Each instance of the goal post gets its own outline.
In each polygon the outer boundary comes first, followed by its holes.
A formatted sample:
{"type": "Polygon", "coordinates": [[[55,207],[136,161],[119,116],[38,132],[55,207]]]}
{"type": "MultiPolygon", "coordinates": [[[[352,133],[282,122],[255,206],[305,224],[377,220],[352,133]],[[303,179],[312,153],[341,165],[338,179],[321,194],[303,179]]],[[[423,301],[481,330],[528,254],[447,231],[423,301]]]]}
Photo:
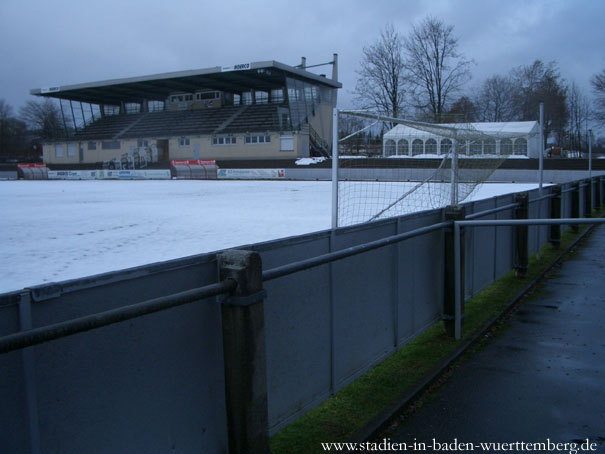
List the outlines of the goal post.
{"type": "Polygon", "coordinates": [[[518,151],[511,145],[520,134],[492,125],[487,131],[478,129],[473,123],[436,124],[394,117],[377,112],[354,110],[335,110],[333,122],[332,169],[332,228],[377,220],[418,211],[459,204],[480,184],[487,180],[503,161],[518,151]]]}

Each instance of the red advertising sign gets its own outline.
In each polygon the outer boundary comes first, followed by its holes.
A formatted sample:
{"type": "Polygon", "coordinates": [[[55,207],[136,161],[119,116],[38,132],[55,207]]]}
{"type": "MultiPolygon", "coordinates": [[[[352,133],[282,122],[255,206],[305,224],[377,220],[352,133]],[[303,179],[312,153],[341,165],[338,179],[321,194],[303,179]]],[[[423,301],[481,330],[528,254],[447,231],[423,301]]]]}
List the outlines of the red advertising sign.
{"type": "Polygon", "coordinates": [[[175,166],[176,165],[180,166],[191,165],[198,165],[202,166],[207,165],[216,165],[216,161],[214,160],[171,160],[171,166],[175,166]]]}
{"type": "Polygon", "coordinates": [[[22,168],[44,168],[47,166],[43,163],[41,164],[39,163],[19,163],[18,162],[17,167],[22,168]]]}

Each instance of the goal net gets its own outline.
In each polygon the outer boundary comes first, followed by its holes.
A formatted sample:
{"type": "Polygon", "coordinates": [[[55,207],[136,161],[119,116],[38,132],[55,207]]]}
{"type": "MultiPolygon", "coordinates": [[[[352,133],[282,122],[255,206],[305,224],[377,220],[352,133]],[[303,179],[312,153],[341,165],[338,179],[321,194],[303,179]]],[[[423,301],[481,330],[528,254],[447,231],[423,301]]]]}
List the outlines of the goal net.
{"type": "Polygon", "coordinates": [[[508,130],[505,123],[474,123],[433,124],[389,117],[379,113],[363,111],[340,111],[339,115],[338,168],[337,192],[338,196],[337,225],[343,226],[366,222],[449,205],[455,205],[463,201],[501,165],[504,160],[514,156],[527,158],[527,134],[508,130]]]}

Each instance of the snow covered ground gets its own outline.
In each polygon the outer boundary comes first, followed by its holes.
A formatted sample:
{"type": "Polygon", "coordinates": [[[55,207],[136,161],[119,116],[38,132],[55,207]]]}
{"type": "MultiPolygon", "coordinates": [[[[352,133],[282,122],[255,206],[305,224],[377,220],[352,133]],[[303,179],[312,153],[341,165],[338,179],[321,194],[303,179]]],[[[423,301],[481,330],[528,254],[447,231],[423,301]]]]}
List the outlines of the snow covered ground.
{"type": "MultiPolygon", "coordinates": [[[[75,278],[232,247],[326,229],[330,227],[331,201],[331,184],[327,182],[273,181],[183,181],[0,181],[0,266],[0,292],[16,290],[29,286],[75,278]]],[[[537,185],[519,184],[484,184],[471,196],[474,200],[501,194],[531,189],[537,185]]]]}

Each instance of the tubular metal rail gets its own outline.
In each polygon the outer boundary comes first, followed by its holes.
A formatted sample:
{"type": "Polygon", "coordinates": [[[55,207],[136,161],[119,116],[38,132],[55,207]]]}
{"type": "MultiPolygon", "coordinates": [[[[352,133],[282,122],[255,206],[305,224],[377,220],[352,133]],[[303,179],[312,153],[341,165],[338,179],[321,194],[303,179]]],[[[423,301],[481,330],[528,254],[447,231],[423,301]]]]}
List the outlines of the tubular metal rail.
{"type": "MultiPolygon", "coordinates": [[[[0,338],[0,354],[6,353],[75,334],[83,332],[194,302],[206,298],[231,293],[236,289],[236,283],[232,280],[228,279],[221,282],[162,297],[157,298],[103,312],[82,317],[14,334],[0,338]]],[[[438,230],[454,226],[455,237],[456,283],[460,286],[460,252],[459,248],[460,228],[464,226],[498,226],[603,223],[604,219],[546,219],[524,220],[487,220],[479,221],[474,219],[518,207],[520,203],[514,203],[503,206],[467,215],[464,221],[447,221],[420,228],[367,243],[288,264],[264,271],[262,275],[263,281],[268,281],[298,272],[360,254],[438,230]]],[[[529,203],[553,197],[551,194],[531,201],[529,203]]],[[[459,329],[459,314],[456,319],[456,329],[459,329]]],[[[460,310],[460,300],[456,304],[456,310],[460,310]]],[[[459,300],[459,291],[455,292],[459,300]]]]}
{"type": "MultiPolygon", "coordinates": [[[[10,335],[0,338],[0,354],[6,353],[75,334],[95,329],[160,311],[188,304],[206,298],[233,292],[237,286],[235,281],[227,279],[221,282],[150,300],[46,326],[10,335]]],[[[262,273],[263,281],[267,281],[373,250],[441,229],[452,225],[452,221],[447,221],[384,238],[371,242],[322,255],[267,270],[262,273]]]]}
{"type": "Polygon", "coordinates": [[[460,339],[462,335],[462,326],[461,322],[462,318],[461,273],[461,249],[460,244],[462,227],[512,226],[551,225],[605,224],[605,218],[562,218],[560,219],[528,219],[506,220],[474,220],[454,221],[454,236],[455,300],[455,338],[460,339]]]}

